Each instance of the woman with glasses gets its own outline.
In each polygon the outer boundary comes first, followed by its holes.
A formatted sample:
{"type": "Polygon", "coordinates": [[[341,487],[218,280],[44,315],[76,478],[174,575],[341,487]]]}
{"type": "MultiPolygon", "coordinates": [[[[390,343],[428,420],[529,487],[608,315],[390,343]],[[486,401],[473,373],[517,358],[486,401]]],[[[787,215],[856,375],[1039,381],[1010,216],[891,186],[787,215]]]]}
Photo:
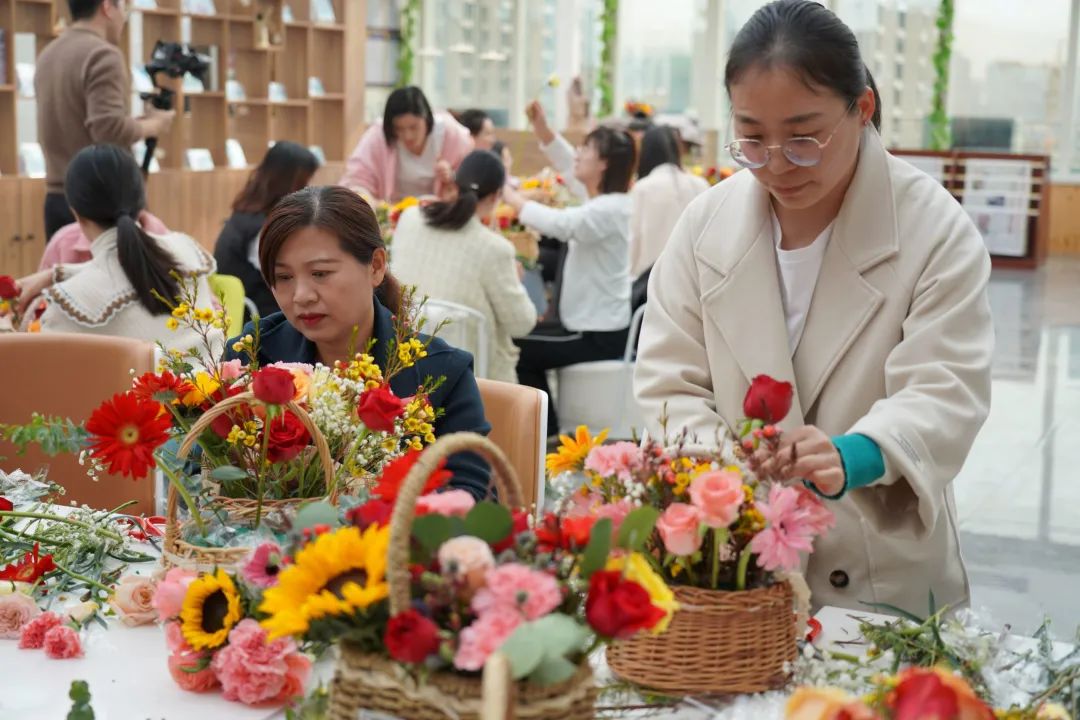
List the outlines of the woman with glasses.
{"type": "Polygon", "coordinates": [[[851,30],[821,5],[801,0],[779,0],[759,9],[735,37],[724,79],[733,109],[732,157],[746,169],[695,200],[683,215],[652,273],[635,377],[635,392],[656,435],[663,412],[672,431],[686,427],[704,443],[735,427],[744,416],[743,399],[752,377],[762,374],[794,384],[794,400],[775,452],[764,445],[750,457],[750,466],[786,482],[800,482],[827,499],[837,527],[817,543],[805,569],[815,604],[859,608],[863,602],[883,602],[923,615],[931,591],[940,606],[967,603],[970,591],[959,551],[951,486],[988,411],[993,333],[986,288],[991,262],[977,230],[950,194],[935,181],[886,151],[878,132],[880,101],[851,30]]]}

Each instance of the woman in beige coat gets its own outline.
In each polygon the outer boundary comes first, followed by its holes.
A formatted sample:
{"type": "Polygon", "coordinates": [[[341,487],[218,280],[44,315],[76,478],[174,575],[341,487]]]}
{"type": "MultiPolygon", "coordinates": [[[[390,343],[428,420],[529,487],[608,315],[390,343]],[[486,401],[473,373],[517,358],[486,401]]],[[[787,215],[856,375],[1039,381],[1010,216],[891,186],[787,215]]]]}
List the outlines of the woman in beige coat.
{"type": "Polygon", "coordinates": [[[887,603],[923,615],[932,591],[939,605],[967,603],[970,590],[960,555],[951,482],[958,472],[988,411],[993,333],[986,288],[991,263],[978,232],[956,201],[934,180],[886,152],[877,131],[881,104],[850,30],[823,6],[798,0],[780,0],[760,9],[735,38],[725,74],[734,117],[733,157],[747,168],[692,202],[653,271],[636,372],[636,392],[647,418],[669,417],[668,429],[686,427],[708,442],[743,416],[742,400],[751,378],[761,373],[794,383],[797,392],[777,452],[758,451],[751,464],[792,481],[802,480],[830,501],[838,526],[817,543],[805,569],[815,604],[867,609],[863,603],[887,603]]]}

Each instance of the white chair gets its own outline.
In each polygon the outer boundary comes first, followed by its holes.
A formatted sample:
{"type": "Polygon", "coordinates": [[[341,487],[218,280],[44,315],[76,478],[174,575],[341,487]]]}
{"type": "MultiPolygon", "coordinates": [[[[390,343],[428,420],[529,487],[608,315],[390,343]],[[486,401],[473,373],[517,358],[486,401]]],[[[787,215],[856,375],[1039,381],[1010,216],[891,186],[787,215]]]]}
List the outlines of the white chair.
{"type": "Polygon", "coordinates": [[[585,425],[594,431],[610,428],[609,438],[632,439],[635,429],[639,435],[645,424],[633,392],[633,380],[636,340],[646,307],[642,305],[633,314],[623,358],[619,360],[609,360],[580,363],[564,367],[557,371],[556,405],[561,430],[567,432],[580,425],[585,425]]]}
{"type": "Polygon", "coordinates": [[[431,332],[441,323],[445,323],[438,336],[455,347],[470,352],[474,358],[474,375],[478,378],[486,378],[488,370],[489,329],[486,317],[480,312],[470,307],[449,301],[427,298],[423,308],[423,316],[426,321],[425,331],[431,332]]]}

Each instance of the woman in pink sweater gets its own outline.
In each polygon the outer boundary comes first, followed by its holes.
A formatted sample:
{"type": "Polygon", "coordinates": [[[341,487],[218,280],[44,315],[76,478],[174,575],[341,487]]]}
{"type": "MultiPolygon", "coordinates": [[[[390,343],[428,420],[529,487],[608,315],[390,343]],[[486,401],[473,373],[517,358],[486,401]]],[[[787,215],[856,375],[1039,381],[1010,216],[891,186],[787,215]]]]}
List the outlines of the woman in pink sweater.
{"type": "Polygon", "coordinates": [[[434,113],[420,88],[410,86],[392,91],[386,103],[383,120],[368,127],[347,163],[346,170],[339,184],[377,200],[396,202],[407,196],[441,195],[443,188],[452,182],[454,172],[461,161],[474,147],[470,132],[447,113],[434,113]]]}

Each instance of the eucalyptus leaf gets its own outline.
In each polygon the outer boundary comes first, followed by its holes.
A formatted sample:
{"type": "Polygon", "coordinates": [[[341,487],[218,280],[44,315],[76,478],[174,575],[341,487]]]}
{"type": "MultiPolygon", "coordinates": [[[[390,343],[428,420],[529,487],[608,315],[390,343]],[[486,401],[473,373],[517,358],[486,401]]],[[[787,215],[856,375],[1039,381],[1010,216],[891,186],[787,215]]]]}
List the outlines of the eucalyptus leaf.
{"type": "Polygon", "coordinates": [[[589,541],[582,556],[580,570],[583,578],[589,579],[593,573],[603,569],[610,551],[612,535],[612,522],[610,518],[602,518],[595,523],[591,531],[589,541]]]}
{"type": "Polygon", "coordinates": [[[562,656],[582,651],[589,637],[589,632],[579,622],[567,615],[559,613],[553,613],[528,623],[536,628],[537,637],[541,639],[547,656],[562,656]]]}
{"type": "Polygon", "coordinates": [[[656,508],[644,506],[631,511],[624,520],[618,533],[617,546],[632,551],[640,551],[652,533],[660,513],[656,508]]]}
{"type": "Polygon", "coordinates": [[[412,535],[428,553],[433,555],[444,542],[452,537],[453,529],[451,519],[441,515],[431,514],[416,518],[413,523],[412,535]]]}
{"type": "Polygon", "coordinates": [[[305,505],[298,510],[293,527],[299,531],[306,529],[312,529],[319,525],[334,527],[338,526],[338,511],[327,502],[319,500],[305,505]]]}
{"type": "Polygon", "coordinates": [[[212,469],[210,473],[211,479],[220,482],[228,482],[241,481],[248,478],[248,473],[242,469],[232,465],[222,465],[212,469]]]}
{"type": "Polygon", "coordinates": [[[513,520],[510,512],[506,507],[490,501],[485,501],[477,504],[469,511],[464,520],[464,528],[465,534],[474,536],[489,543],[496,543],[507,538],[513,529],[513,520]]]}
{"type": "Polygon", "coordinates": [[[519,626],[511,636],[503,644],[498,650],[509,659],[512,675],[515,680],[521,680],[532,674],[544,658],[544,644],[534,623],[526,623],[519,626]]]}
{"type": "Polygon", "coordinates": [[[541,686],[557,684],[569,680],[577,670],[577,666],[565,658],[559,657],[546,656],[529,676],[532,683],[541,686]]]}

